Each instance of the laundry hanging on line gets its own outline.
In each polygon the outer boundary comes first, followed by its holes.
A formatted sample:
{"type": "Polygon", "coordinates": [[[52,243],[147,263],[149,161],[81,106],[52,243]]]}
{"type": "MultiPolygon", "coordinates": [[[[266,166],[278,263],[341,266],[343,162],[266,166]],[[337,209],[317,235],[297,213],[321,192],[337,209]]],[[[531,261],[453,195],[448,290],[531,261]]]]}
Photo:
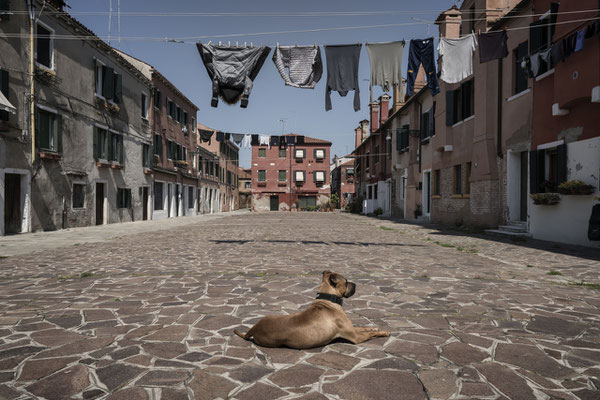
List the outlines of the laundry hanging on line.
{"type": "Polygon", "coordinates": [[[278,46],[275,48],[272,60],[284,81],[285,85],[300,88],[304,88],[313,89],[322,76],[323,68],[320,47],[316,46],[278,46]]]}
{"type": "Polygon", "coordinates": [[[395,85],[401,85],[402,81],[402,77],[401,68],[405,43],[404,41],[396,41],[398,42],[380,43],[367,43],[366,46],[369,57],[371,70],[370,89],[370,100],[373,101],[373,86],[380,86],[384,92],[388,92],[395,85]]]}
{"type": "Polygon", "coordinates": [[[406,96],[412,96],[414,91],[414,86],[420,66],[422,65],[426,74],[426,80],[432,96],[437,95],[440,91],[435,64],[434,51],[434,40],[433,37],[428,39],[414,39],[410,41],[407,78],[406,96]]]}
{"type": "Polygon", "coordinates": [[[441,38],[438,47],[438,53],[441,58],[441,68],[440,79],[447,83],[451,84],[460,82],[473,74],[473,54],[476,49],[477,42],[474,34],[470,34],[457,39],[441,38]]]}
{"type": "Polygon", "coordinates": [[[477,38],[479,49],[480,63],[485,63],[492,60],[505,58],[509,54],[507,45],[508,35],[507,30],[502,30],[504,31],[479,34],[477,38]]]}
{"type": "Polygon", "coordinates": [[[360,111],[360,101],[358,77],[359,60],[362,44],[353,44],[351,45],[329,45],[325,46],[326,59],[327,65],[327,82],[325,96],[325,107],[326,111],[332,110],[331,99],[331,91],[336,91],[344,98],[350,91],[354,90],[354,111],[360,111]]]}

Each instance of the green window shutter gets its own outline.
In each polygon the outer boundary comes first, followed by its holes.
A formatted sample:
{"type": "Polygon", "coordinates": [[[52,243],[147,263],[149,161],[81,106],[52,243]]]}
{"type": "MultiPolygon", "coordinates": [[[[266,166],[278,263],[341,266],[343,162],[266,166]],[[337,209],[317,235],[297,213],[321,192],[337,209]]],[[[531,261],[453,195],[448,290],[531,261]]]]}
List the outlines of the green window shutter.
{"type": "Polygon", "coordinates": [[[544,32],[547,28],[546,25],[548,21],[540,19],[540,20],[530,24],[530,51],[532,54],[543,49],[541,48],[545,45],[544,40],[544,32]]]}
{"type": "Polygon", "coordinates": [[[97,127],[94,127],[93,132],[93,157],[97,159],[99,158],[98,149],[98,131],[99,131],[97,127]]]}
{"type": "Polygon", "coordinates": [[[454,91],[446,91],[446,126],[450,126],[454,125],[455,101],[454,91]]]}
{"type": "Polygon", "coordinates": [[[556,174],[557,180],[556,184],[557,186],[566,181],[567,181],[567,144],[562,144],[557,147],[557,169],[556,174]]]}
{"type": "Polygon", "coordinates": [[[115,74],[114,77],[115,77],[114,82],[114,102],[118,104],[122,102],[122,75],[120,74],[115,74]]]}
{"type": "Polygon", "coordinates": [[[114,135],[113,133],[109,133],[107,134],[108,142],[108,154],[107,159],[110,161],[114,161],[116,160],[115,155],[115,150],[116,152],[115,145],[114,135]]]}
{"type": "Polygon", "coordinates": [[[102,155],[104,159],[108,160],[110,157],[110,150],[111,136],[109,132],[108,131],[104,131],[103,139],[104,143],[104,146],[102,151],[102,155]]]}
{"type": "Polygon", "coordinates": [[[433,102],[432,108],[430,109],[429,114],[429,135],[431,136],[435,135],[435,116],[436,102],[433,102]]]}
{"type": "Polygon", "coordinates": [[[60,115],[56,114],[54,117],[53,124],[53,134],[55,135],[56,141],[56,148],[53,150],[60,153],[62,153],[63,149],[62,148],[63,142],[62,138],[63,134],[62,123],[62,119],[60,115]]]}
{"type": "Polygon", "coordinates": [[[9,72],[5,70],[0,69],[0,90],[8,99],[9,93],[9,72]]]}
{"type": "Polygon", "coordinates": [[[118,135],[118,159],[120,164],[124,164],[124,138],[122,135],[118,135]]]}
{"type": "MultiPolygon", "coordinates": [[[[10,0],[0,0],[0,11],[6,11],[6,12],[10,11],[10,0]]],[[[0,15],[0,21],[6,21],[10,20],[10,14],[6,13],[8,14],[4,14],[0,15]]]]}
{"type": "Polygon", "coordinates": [[[114,69],[109,67],[103,67],[103,75],[104,73],[103,82],[103,94],[105,98],[110,99],[114,99],[115,78],[114,69]]]}
{"type": "Polygon", "coordinates": [[[44,111],[38,111],[38,139],[40,149],[50,150],[50,126],[51,122],[49,113],[44,111]]]}
{"type": "Polygon", "coordinates": [[[402,138],[403,128],[397,128],[396,131],[396,150],[398,151],[402,150],[402,138]]]}
{"type": "Polygon", "coordinates": [[[529,157],[530,189],[530,193],[533,194],[538,193],[539,184],[537,180],[538,174],[537,170],[538,164],[538,154],[535,150],[529,152],[529,157]]]}

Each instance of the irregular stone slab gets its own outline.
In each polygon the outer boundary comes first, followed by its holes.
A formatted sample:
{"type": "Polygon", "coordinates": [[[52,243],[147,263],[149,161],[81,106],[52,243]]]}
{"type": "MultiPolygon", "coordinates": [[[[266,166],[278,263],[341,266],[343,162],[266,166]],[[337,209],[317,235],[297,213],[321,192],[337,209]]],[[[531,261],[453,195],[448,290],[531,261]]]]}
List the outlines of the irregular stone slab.
{"type": "Polygon", "coordinates": [[[109,396],[106,400],[148,400],[149,398],[148,393],[142,388],[128,388],[117,392],[109,396]]]}
{"type": "Polygon", "coordinates": [[[200,362],[207,359],[211,357],[212,356],[208,354],[203,352],[190,352],[178,357],[178,359],[191,362],[200,362]]]}
{"type": "Polygon", "coordinates": [[[453,342],[442,347],[442,351],[441,355],[458,365],[467,365],[480,362],[489,357],[489,354],[486,353],[467,344],[460,342],[453,342]]]}
{"type": "Polygon", "coordinates": [[[185,391],[181,390],[177,390],[169,388],[163,388],[161,391],[161,400],[188,400],[189,398],[188,393],[185,391]]]}
{"type": "Polygon", "coordinates": [[[48,377],[26,387],[26,390],[37,396],[46,398],[50,400],[61,400],[75,395],[83,391],[89,384],[89,375],[88,370],[85,366],[78,364],[48,377]]]}
{"type": "Polygon", "coordinates": [[[218,365],[229,366],[242,364],[243,362],[242,360],[221,356],[215,356],[205,362],[205,364],[212,365],[218,365]]]}
{"type": "Polygon", "coordinates": [[[141,386],[175,386],[185,381],[189,376],[189,372],[180,370],[153,370],[150,371],[136,382],[136,385],[141,386]]]}
{"type": "Polygon", "coordinates": [[[569,352],[566,358],[571,366],[578,367],[589,367],[596,366],[600,365],[600,351],[596,351],[583,349],[574,349],[573,351],[569,352]]]}
{"type": "Polygon", "coordinates": [[[287,395],[288,393],[276,387],[264,384],[259,382],[247,389],[240,392],[236,394],[236,398],[247,400],[273,400],[278,399],[287,395]]]}
{"type": "Polygon", "coordinates": [[[168,342],[154,343],[149,342],[147,343],[143,343],[142,348],[148,353],[155,356],[160,358],[171,359],[185,353],[187,350],[185,345],[181,343],[168,342]]]}
{"type": "Polygon", "coordinates": [[[132,380],[146,370],[143,368],[133,366],[117,363],[96,370],[96,374],[102,383],[111,391],[113,391],[121,387],[132,380]]]}
{"type": "Polygon", "coordinates": [[[12,400],[17,398],[21,396],[21,393],[13,388],[10,387],[5,385],[0,385],[0,399],[7,400],[12,400]]]}
{"type": "Polygon", "coordinates": [[[455,375],[450,370],[442,369],[435,370],[424,370],[419,373],[419,378],[427,390],[427,392],[431,397],[439,399],[448,399],[458,392],[457,380],[455,375]]]}
{"type": "Polygon", "coordinates": [[[374,362],[363,367],[369,369],[383,369],[406,370],[416,371],[420,368],[413,362],[405,359],[401,357],[393,357],[391,358],[387,358],[380,360],[374,362]]]}
{"type": "Polygon", "coordinates": [[[73,315],[56,317],[48,317],[48,321],[61,327],[67,329],[76,327],[80,325],[82,321],[82,317],[78,313],[73,315]]]}
{"type": "Polygon", "coordinates": [[[290,368],[279,370],[269,378],[270,381],[281,387],[293,387],[295,388],[307,385],[311,385],[316,382],[318,382],[320,377],[325,371],[316,367],[305,365],[297,365],[290,368]]]}
{"type": "Polygon", "coordinates": [[[272,363],[279,363],[294,364],[300,360],[303,356],[305,352],[298,350],[283,348],[260,348],[262,352],[266,353],[268,357],[272,363]]]}
{"type": "Polygon", "coordinates": [[[542,376],[556,379],[566,377],[574,374],[574,371],[558,363],[536,347],[519,344],[511,344],[499,343],[495,352],[495,360],[501,362],[521,367],[525,369],[536,373],[542,376]]]}
{"type": "Polygon", "coordinates": [[[115,315],[110,310],[104,309],[93,309],[89,310],[84,310],[85,321],[87,322],[107,320],[110,320],[114,319],[115,315]]]}
{"type": "Polygon", "coordinates": [[[216,398],[227,398],[229,393],[237,386],[228,379],[218,376],[209,373],[201,370],[195,370],[193,373],[193,378],[187,386],[193,391],[194,395],[197,400],[212,400],[216,398]]]}
{"type": "Polygon", "coordinates": [[[123,348],[110,353],[110,357],[115,360],[119,360],[134,356],[135,355],[139,354],[140,350],[137,346],[131,346],[129,347],[123,348]]]}
{"type": "Polygon", "coordinates": [[[256,364],[248,364],[240,367],[230,372],[229,375],[230,378],[244,383],[248,383],[257,381],[264,376],[274,371],[273,370],[256,364]]]}
{"type": "Polygon", "coordinates": [[[486,377],[487,381],[493,385],[511,400],[530,400],[536,398],[531,388],[527,385],[526,381],[507,368],[499,364],[490,363],[478,364],[473,366],[486,377]]]}
{"type": "Polygon", "coordinates": [[[386,352],[393,355],[404,356],[410,359],[412,359],[425,364],[432,364],[438,361],[438,354],[435,346],[398,340],[389,345],[385,350],[386,352]]]}
{"type": "MultiPolygon", "coordinates": [[[[226,315],[218,315],[220,316],[208,317],[201,320],[194,325],[194,327],[211,331],[212,330],[218,330],[229,327],[235,327],[241,324],[241,319],[234,317],[226,315]]],[[[233,334],[233,330],[231,333],[233,334]]]]}
{"type": "Polygon", "coordinates": [[[98,398],[103,396],[107,394],[103,391],[98,389],[93,389],[95,390],[91,390],[83,392],[83,399],[86,400],[90,400],[98,398]]]}
{"type": "Polygon", "coordinates": [[[86,336],[75,333],[67,330],[61,329],[49,329],[43,331],[35,332],[30,335],[32,339],[33,339],[40,344],[53,347],[62,345],[68,343],[72,343],[76,341],[82,340],[87,338],[86,336]]]}
{"type": "Polygon", "coordinates": [[[162,326],[163,325],[148,325],[146,326],[142,326],[131,331],[124,336],[127,339],[136,339],[144,336],[152,332],[159,330],[162,326]]]}
{"type": "Polygon", "coordinates": [[[95,338],[87,339],[64,345],[58,348],[44,351],[35,356],[36,359],[45,358],[67,356],[85,353],[106,347],[114,341],[114,337],[104,337],[100,338],[95,338]]]}
{"type": "Polygon", "coordinates": [[[22,369],[22,372],[18,379],[20,381],[26,381],[37,380],[53,373],[61,369],[79,358],[73,357],[69,357],[67,358],[56,358],[44,360],[30,360],[25,363],[22,369]]]}
{"type": "Polygon", "coordinates": [[[0,359],[6,359],[18,356],[23,356],[34,353],[39,352],[47,348],[46,347],[30,346],[21,346],[23,347],[18,347],[0,351],[0,359]]]}
{"type": "Polygon", "coordinates": [[[571,338],[576,336],[583,332],[587,327],[583,324],[562,319],[541,316],[537,316],[530,321],[527,325],[527,330],[535,332],[541,332],[568,338],[571,338]]]}
{"type": "Polygon", "coordinates": [[[157,331],[148,336],[144,337],[144,340],[152,341],[156,341],[177,342],[182,341],[187,336],[188,330],[188,326],[184,325],[171,325],[173,326],[168,326],[157,331]]]}
{"type": "Polygon", "coordinates": [[[486,397],[494,395],[493,391],[487,384],[483,383],[463,382],[461,386],[461,390],[460,395],[474,398],[479,397],[486,397]]]}
{"type": "Polygon", "coordinates": [[[424,400],[427,398],[423,388],[414,375],[408,372],[398,371],[387,371],[383,370],[375,371],[360,370],[351,373],[344,378],[333,383],[323,384],[323,390],[324,394],[336,395],[345,400],[357,400],[370,399],[385,400],[389,399],[400,400],[424,400]]]}
{"type": "Polygon", "coordinates": [[[310,363],[314,365],[319,365],[340,370],[350,370],[361,361],[357,358],[335,352],[330,351],[324,353],[315,355],[306,360],[310,363]]]}

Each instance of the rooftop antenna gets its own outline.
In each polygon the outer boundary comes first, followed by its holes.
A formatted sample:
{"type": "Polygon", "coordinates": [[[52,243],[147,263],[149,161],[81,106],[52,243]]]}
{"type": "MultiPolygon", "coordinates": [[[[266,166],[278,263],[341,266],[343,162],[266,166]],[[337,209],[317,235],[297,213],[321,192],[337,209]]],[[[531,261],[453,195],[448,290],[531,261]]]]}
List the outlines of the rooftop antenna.
{"type": "Polygon", "coordinates": [[[411,19],[416,21],[423,22],[427,23],[427,36],[431,35],[430,34],[430,31],[431,21],[417,18],[412,17],[411,19]]]}
{"type": "Polygon", "coordinates": [[[285,130],[285,124],[287,120],[287,118],[282,118],[278,121],[282,123],[282,135],[284,134],[285,130]]]}
{"type": "Polygon", "coordinates": [[[112,0],[109,0],[109,10],[108,29],[108,43],[110,46],[111,40],[111,30],[112,12],[112,0]]]}

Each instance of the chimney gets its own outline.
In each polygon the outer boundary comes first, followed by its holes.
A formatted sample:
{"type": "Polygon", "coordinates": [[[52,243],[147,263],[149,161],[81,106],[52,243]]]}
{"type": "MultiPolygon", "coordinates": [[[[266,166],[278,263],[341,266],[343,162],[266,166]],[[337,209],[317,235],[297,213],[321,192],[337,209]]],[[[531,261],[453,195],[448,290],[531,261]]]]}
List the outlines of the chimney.
{"type": "Polygon", "coordinates": [[[380,106],[380,115],[379,124],[380,128],[387,120],[389,116],[389,102],[391,98],[388,94],[384,94],[379,98],[380,106]]]}
{"type": "Polygon", "coordinates": [[[400,85],[394,85],[393,88],[393,103],[392,112],[396,112],[397,111],[403,107],[405,103],[404,95],[405,91],[405,79],[402,79],[402,83],[400,87],[400,85]]]}
{"type": "Polygon", "coordinates": [[[355,129],[355,148],[356,148],[361,144],[363,140],[363,135],[362,128],[360,125],[356,128],[355,129]]]}
{"type": "Polygon", "coordinates": [[[371,128],[370,130],[371,134],[378,130],[379,126],[379,103],[375,102],[373,102],[369,104],[370,112],[370,120],[371,128]]]}
{"type": "Polygon", "coordinates": [[[435,22],[435,24],[439,25],[439,36],[451,39],[456,39],[460,37],[461,23],[461,11],[454,5],[453,7],[439,15],[435,22]]]}
{"type": "Polygon", "coordinates": [[[360,122],[360,125],[362,129],[362,135],[361,144],[369,135],[369,121],[365,119],[360,122]]]}

